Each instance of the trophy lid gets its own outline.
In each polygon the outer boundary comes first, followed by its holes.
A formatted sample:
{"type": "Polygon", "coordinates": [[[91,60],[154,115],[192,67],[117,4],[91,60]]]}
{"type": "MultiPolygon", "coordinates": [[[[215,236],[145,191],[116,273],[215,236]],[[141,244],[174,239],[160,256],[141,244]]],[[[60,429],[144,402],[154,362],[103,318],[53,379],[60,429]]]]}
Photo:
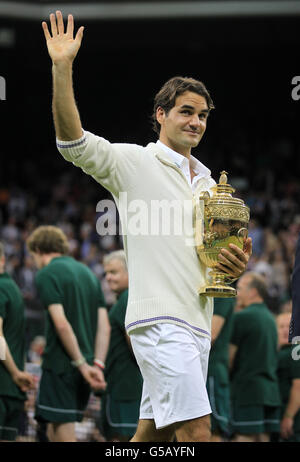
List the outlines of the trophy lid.
{"type": "Polygon", "coordinates": [[[224,194],[230,196],[228,197],[232,197],[232,193],[236,192],[235,191],[235,189],[229,184],[227,184],[228,176],[227,178],[228,173],[227,172],[223,170],[220,174],[219,183],[214,187],[212,189],[214,193],[213,196],[214,197],[219,194],[224,194]]]}
{"type": "Polygon", "coordinates": [[[213,194],[211,198],[207,202],[208,208],[206,212],[209,216],[217,218],[228,218],[245,222],[249,222],[250,216],[250,212],[249,207],[245,205],[243,199],[235,198],[231,195],[235,192],[235,189],[229,184],[226,182],[228,181],[227,172],[223,170],[220,174],[220,178],[218,184],[212,188],[213,194]]]}

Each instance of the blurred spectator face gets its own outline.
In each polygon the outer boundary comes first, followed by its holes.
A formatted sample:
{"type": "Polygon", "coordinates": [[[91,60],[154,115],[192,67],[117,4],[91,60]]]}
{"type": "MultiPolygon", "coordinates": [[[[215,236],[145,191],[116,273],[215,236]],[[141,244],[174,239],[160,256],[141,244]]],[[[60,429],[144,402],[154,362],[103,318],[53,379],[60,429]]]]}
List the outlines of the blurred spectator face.
{"type": "Polygon", "coordinates": [[[41,364],[43,352],[46,344],[46,339],[42,336],[36,336],[33,340],[30,345],[29,351],[28,353],[30,363],[41,364]]]}
{"type": "Polygon", "coordinates": [[[24,266],[27,268],[32,269],[35,263],[32,255],[27,255],[25,258],[24,262],[24,266]]]}
{"type": "Polygon", "coordinates": [[[128,274],[127,270],[124,266],[123,262],[119,259],[113,259],[104,265],[104,269],[106,274],[106,280],[110,288],[113,292],[120,293],[128,287],[128,274]]]}
{"type": "Polygon", "coordinates": [[[237,286],[237,304],[240,309],[245,307],[249,305],[253,289],[248,287],[249,284],[251,279],[248,275],[243,275],[239,280],[237,286]]]}
{"type": "Polygon", "coordinates": [[[3,254],[0,258],[0,272],[3,272],[4,271],[5,263],[5,257],[3,254]]]}
{"type": "Polygon", "coordinates": [[[288,339],[289,335],[289,329],[291,318],[291,313],[282,313],[278,315],[276,320],[277,324],[278,336],[278,342],[279,346],[285,345],[289,343],[288,339]]]}
{"type": "Polygon", "coordinates": [[[37,354],[42,355],[46,344],[46,341],[44,337],[40,336],[36,336],[33,340],[31,344],[31,349],[37,353],[37,354]]]}
{"type": "Polygon", "coordinates": [[[84,240],[89,238],[91,233],[92,229],[91,225],[89,223],[85,223],[81,226],[80,231],[80,237],[84,240]]]}
{"type": "Polygon", "coordinates": [[[287,301],[281,305],[280,310],[281,313],[292,313],[292,300],[289,300],[287,301]]]}

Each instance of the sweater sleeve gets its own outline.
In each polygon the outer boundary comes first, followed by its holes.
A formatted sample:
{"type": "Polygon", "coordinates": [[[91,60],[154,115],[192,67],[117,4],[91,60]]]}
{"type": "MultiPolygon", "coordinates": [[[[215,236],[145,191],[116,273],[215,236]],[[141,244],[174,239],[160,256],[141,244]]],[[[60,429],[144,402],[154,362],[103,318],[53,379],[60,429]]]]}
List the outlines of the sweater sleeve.
{"type": "Polygon", "coordinates": [[[75,166],[79,167],[86,173],[90,175],[113,194],[118,196],[120,191],[127,191],[133,186],[137,173],[137,169],[141,162],[142,158],[143,147],[138,145],[121,143],[123,144],[111,143],[107,140],[91,133],[87,131],[83,131],[83,135],[79,140],[67,141],[56,140],[57,147],[59,151],[66,160],[72,162],[75,166]]]}

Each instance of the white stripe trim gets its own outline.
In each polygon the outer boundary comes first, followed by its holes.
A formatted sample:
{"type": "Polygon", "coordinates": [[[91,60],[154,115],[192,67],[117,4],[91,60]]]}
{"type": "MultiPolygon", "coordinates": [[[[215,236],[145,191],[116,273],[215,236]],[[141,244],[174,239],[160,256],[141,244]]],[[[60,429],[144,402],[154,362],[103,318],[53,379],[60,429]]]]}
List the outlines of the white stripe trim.
{"type": "Polygon", "coordinates": [[[228,425],[229,419],[223,416],[219,415],[216,409],[214,391],[214,377],[212,376],[209,377],[209,382],[210,402],[212,409],[213,416],[218,420],[226,422],[228,425]]]}
{"type": "Polygon", "coordinates": [[[260,425],[258,424],[272,423],[277,424],[281,421],[277,420],[265,419],[267,420],[255,421],[247,421],[241,422],[232,420],[232,423],[236,425],[242,425],[240,426],[246,425],[250,425],[248,426],[255,425],[260,425]]]}
{"type": "Polygon", "coordinates": [[[0,426],[0,429],[4,430],[13,431],[17,433],[18,433],[18,429],[16,428],[10,427],[0,426]]]}
{"type": "Polygon", "coordinates": [[[136,424],[128,423],[114,423],[111,418],[109,406],[110,404],[110,395],[107,395],[106,412],[107,419],[110,426],[115,427],[129,427],[136,428],[138,421],[136,424]]]}
{"type": "Polygon", "coordinates": [[[36,406],[38,407],[45,410],[52,412],[70,413],[78,413],[83,414],[84,412],[85,411],[75,410],[63,409],[55,408],[39,404],[36,406]]]}

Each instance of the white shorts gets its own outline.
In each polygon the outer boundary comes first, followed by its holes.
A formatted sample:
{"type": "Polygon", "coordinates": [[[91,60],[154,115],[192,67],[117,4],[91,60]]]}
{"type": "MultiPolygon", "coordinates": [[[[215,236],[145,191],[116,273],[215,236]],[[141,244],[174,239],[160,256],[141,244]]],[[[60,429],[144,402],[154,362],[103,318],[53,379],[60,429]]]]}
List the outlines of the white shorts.
{"type": "Polygon", "coordinates": [[[206,383],[210,343],[209,339],[195,334],[187,328],[173,324],[162,323],[155,325],[137,329],[130,336],[133,350],[144,380],[140,411],[140,419],[154,419],[157,429],[179,422],[201,417],[211,413],[211,409],[206,388],[206,383]]]}

